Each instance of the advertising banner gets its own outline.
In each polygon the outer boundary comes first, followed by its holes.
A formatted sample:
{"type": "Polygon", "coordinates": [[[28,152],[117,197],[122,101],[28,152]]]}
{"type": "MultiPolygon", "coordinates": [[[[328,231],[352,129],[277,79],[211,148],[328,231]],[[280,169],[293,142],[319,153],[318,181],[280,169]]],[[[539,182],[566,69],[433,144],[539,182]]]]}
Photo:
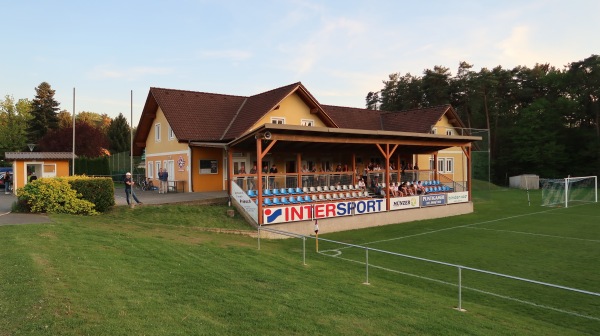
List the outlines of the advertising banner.
{"type": "Polygon", "coordinates": [[[401,197],[391,198],[390,201],[390,210],[399,210],[404,209],[417,208],[420,206],[419,201],[419,196],[410,196],[408,197],[401,197]]]}
{"type": "Polygon", "coordinates": [[[269,224],[308,220],[346,216],[380,212],[386,210],[386,204],[384,199],[367,199],[369,200],[347,201],[332,203],[320,203],[312,204],[283,206],[277,207],[269,207],[263,210],[263,224],[269,224]]]}
{"type": "Polygon", "coordinates": [[[258,223],[258,205],[252,201],[252,200],[237,184],[232,182],[231,184],[232,196],[237,203],[247,212],[256,223],[258,223]]]}
{"type": "Polygon", "coordinates": [[[432,206],[445,205],[447,202],[447,194],[443,193],[442,194],[438,194],[424,195],[421,196],[421,206],[424,207],[432,206]]]}
{"type": "Polygon", "coordinates": [[[447,202],[449,204],[462,203],[467,202],[469,201],[468,196],[468,192],[464,191],[466,192],[458,192],[448,193],[447,202]]]}

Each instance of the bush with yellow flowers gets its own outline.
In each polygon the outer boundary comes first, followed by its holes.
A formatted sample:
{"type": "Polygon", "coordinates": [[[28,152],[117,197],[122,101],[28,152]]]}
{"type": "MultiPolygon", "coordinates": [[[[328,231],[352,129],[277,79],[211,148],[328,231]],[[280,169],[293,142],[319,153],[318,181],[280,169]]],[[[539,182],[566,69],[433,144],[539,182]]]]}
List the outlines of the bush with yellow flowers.
{"type": "Polygon", "coordinates": [[[77,214],[86,215],[94,215],[98,214],[93,203],[87,200],[81,199],[81,194],[72,188],[67,180],[63,178],[41,178],[25,185],[24,187],[17,190],[17,196],[20,204],[24,204],[30,212],[77,214]]]}

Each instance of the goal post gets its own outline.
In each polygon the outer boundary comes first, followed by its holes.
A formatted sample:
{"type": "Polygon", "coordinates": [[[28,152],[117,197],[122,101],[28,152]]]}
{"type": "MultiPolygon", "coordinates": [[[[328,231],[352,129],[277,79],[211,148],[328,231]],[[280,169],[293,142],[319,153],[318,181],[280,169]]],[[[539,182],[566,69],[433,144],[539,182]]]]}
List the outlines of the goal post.
{"type": "Polygon", "coordinates": [[[562,179],[544,179],[542,186],[542,206],[562,206],[567,207],[571,204],[576,203],[587,203],[598,202],[598,187],[597,176],[587,176],[583,177],[570,177],[562,179]]]}

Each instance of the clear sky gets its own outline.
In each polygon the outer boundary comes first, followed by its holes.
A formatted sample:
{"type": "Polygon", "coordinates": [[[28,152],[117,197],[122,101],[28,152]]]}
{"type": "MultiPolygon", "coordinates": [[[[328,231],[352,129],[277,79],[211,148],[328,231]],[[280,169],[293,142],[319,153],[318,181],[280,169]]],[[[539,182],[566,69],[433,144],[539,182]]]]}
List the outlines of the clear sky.
{"type": "Polygon", "coordinates": [[[150,87],[158,87],[248,96],[299,81],[323,104],[364,108],[367,92],[381,90],[383,81],[392,73],[419,75],[437,65],[448,67],[454,75],[461,60],[474,64],[475,71],[500,65],[506,69],[521,65],[531,67],[538,63],[550,63],[558,68],[600,53],[600,0],[497,0],[383,1],[250,0],[94,1],[78,1],[0,0],[0,37],[0,98],[11,94],[15,99],[35,97],[35,88],[43,81],[50,83],[61,108],[73,112],[73,87],[76,91],[75,112],[89,111],[116,117],[120,112],[130,119],[130,94],[133,90],[133,122],[137,124],[150,87]]]}

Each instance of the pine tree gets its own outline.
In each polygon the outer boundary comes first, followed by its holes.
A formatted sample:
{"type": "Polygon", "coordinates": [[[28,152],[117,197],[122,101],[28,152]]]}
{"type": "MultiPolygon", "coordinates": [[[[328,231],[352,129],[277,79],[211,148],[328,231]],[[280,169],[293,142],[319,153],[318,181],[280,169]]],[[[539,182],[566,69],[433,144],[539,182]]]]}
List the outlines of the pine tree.
{"type": "Polygon", "coordinates": [[[55,90],[52,90],[50,84],[43,82],[36,88],[36,95],[32,102],[32,107],[31,114],[32,118],[29,123],[28,130],[29,141],[32,143],[38,143],[40,139],[44,137],[49,130],[54,130],[59,128],[59,118],[58,120],[59,103],[54,98],[55,90]]]}
{"type": "Polygon", "coordinates": [[[112,154],[117,153],[129,151],[130,147],[130,130],[126,118],[120,113],[116,118],[112,120],[108,129],[108,136],[110,143],[110,150],[112,154]]]}

